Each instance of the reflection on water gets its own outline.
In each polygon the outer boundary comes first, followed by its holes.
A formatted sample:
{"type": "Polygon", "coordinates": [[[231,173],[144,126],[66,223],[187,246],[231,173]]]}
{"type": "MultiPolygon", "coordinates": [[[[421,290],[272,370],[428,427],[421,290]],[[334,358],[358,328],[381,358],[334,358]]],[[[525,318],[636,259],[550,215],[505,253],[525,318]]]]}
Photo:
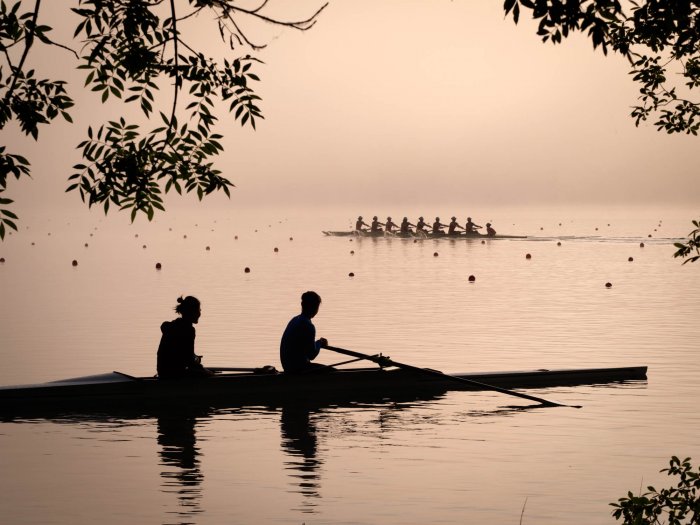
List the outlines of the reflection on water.
{"type": "Polygon", "coordinates": [[[295,490],[304,496],[301,511],[311,513],[316,505],[315,499],[320,497],[320,469],[323,463],[321,459],[317,457],[317,429],[311,417],[312,411],[309,407],[299,403],[299,405],[285,405],[282,409],[280,421],[282,444],[282,449],[288,454],[289,459],[285,461],[285,469],[292,471],[290,475],[297,480],[295,490]]]}
{"type": "Polygon", "coordinates": [[[161,470],[164,492],[173,492],[177,494],[179,505],[172,513],[176,514],[181,521],[178,523],[188,523],[197,514],[202,512],[201,504],[203,475],[200,469],[199,450],[197,446],[196,433],[197,416],[191,415],[182,415],[168,414],[157,417],[157,423],[160,464],[169,470],[161,470]]]}

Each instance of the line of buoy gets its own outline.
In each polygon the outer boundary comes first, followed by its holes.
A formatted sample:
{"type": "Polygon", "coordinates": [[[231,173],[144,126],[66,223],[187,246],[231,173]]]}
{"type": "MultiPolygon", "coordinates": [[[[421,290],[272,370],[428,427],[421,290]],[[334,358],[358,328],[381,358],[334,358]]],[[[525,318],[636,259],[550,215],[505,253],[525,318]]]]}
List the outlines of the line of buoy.
{"type": "Polygon", "coordinates": [[[612,283],[608,282],[606,282],[605,285],[606,288],[610,288],[612,287],[612,283]]]}
{"type": "Polygon", "coordinates": [[[530,253],[526,254],[525,258],[528,260],[532,258],[530,257],[532,257],[530,253]]]}
{"type": "Polygon", "coordinates": [[[244,270],[245,273],[250,273],[250,271],[251,271],[249,267],[245,267],[244,270]]]}
{"type": "Polygon", "coordinates": [[[468,277],[468,281],[471,282],[475,282],[475,280],[476,280],[474,275],[471,275],[468,277]]]}
{"type": "Polygon", "coordinates": [[[78,262],[77,260],[73,260],[72,262],[72,266],[74,266],[74,267],[78,266],[78,262]]]}

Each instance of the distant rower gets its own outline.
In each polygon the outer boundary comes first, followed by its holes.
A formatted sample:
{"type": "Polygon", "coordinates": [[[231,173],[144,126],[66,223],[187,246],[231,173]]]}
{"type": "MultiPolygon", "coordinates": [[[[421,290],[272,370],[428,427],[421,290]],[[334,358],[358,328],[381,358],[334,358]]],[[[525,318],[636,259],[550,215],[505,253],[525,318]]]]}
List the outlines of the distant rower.
{"type": "Polygon", "coordinates": [[[374,216],[371,224],[370,231],[373,233],[378,233],[383,231],[381,227],[383,225],[382,223],[378,221],[378,217],[374,216]]]}
{"type": "Polygon", "coordinates": [[[436,217],[434,224],[433,222],[432,231],[432,235],[438,236],[443,235],[446,233],[441,229],[448,226],[446,225],[441,223],[439,217],[436,217]]]}
{"type": "Polygon", "coordinates": [[[473,235],[478,234],[480,233],[475,230],[482,228],[483,227],[474,223],[473,224],[471,217],[468,217],[464,228],[465,230],[466,235],[473,235]]]}
{"type": "Polygon", "coordinates": [[[415,227],[416,227],[416,233],[426,233],[424,229],[425,228],[427,227],[427,223],[424,222],[424,218],[421,216],[418,221],[415,227]]]}
{"type": "Polygon", "coordinates": [[[368,227],[370,226],[364,222],[362,216],[359,216],[356,222],[355,229],[357,231],[366,231],[364,230],[363,230],[363,226],[368,227]]]}
{"type": "Polygon", "coordinates": [[[397,227],[398,225],[392,221],[391,217],[387,217],[386,223],[385,224],[385,228],[386,232],[392,232],[394,227],[397,227]]]}
{"type": "Polygon", "coordinates": [[[407,218],[408,217],[404,217],[400,226],[400,233],[403,234],[408,234],[412,233],[411,226],[415,227],[415,225],[409,222],[407,218]]]}
{"type": "Polygon", "coordinates": [[[448,235],[451,236],[455,236],[460,234],[455,230],[458,229],[456,228],[463,229],[457,222],[456,217],[453,216],[450,223],[448,227],[448,235]]]}
{"type": "Polygon", "coordinates": [[[496,235],[496,230],[491,227],[491,223],[486,223],[487,235],[488,236],[492,237],[496,235]]]}

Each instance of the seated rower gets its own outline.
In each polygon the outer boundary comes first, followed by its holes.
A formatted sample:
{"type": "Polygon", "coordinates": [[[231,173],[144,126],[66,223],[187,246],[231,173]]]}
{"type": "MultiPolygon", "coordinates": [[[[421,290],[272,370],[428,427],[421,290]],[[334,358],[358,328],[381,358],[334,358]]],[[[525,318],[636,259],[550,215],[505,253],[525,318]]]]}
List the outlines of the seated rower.
{"type": "Polygon", "coordinates": [[[199,300],[192,296],[178,298],[175,311],[181,316],[177,319],[162,323],[161,328],[162,335],[157,354],[157,371],[159,379],[172,379],[213,376],[213,373],[201,365],[201,357],[194,354],[195,330],[193,325],[198,323],[201,313],[201,306],[199,300]]]}
{"type": "Polygon", "coordinates": [[[463,229],[457,222],[456,217],[453,216],[450,223],[448,227],[448,235],[451,236],[456,236],[461,235],[456,230],[457,228],[462,229],[463,229]]]}
{"type": "Polygon", "coordinates": [[[427,223],[424,222],[424,218],[421,216],[416,224],[415,229],[416,227],[416,233],[424,234],[427,233],[424,229],[427,227],[427,223]]]}
{"type": "Polygon", "coordinates": [[[378,221],[378,217],[374,216],[371,224],[370,231],[372,233],[379,233],[383,232],[381,226],[384,226],[384,224],[378,221]]]}
{"type": "Polygon", "coordinates": [[[398,226],[397,224],[392,221],[391,217],[387,217],[387,219],[385,225],[385,231],[391,233],[393,230],[393,228],[398,226]]]}
{"type": "Polygon", "coordinates": [[[467,235],[480,235],[480,233],[476,230],[481,228],[483,227],[474,223],[473,224],[471,217],[468,217],[464,228],[466,236],[467,235]]]}
{"type": "Polygon", "coordinates": [[[439,217],[436,217],[435,221],[433,224],[432,228],[432,232],[431,232],[433,236],[440,236],[445,235],[445,232],[441,229],[448,226],[443,224],[440,221],[439,217]]]}
{"type": "Polygon", "coordinates": [[[318,356],[320,349],[328,345],[328,341],[324,338],[315,340],[316,330],[311,320],[318,312],[321,302],[320,296],[312,291],[308,291],[301,295],[301,314],[291,319],[283,333],[280,345],[280,357],[283,368],[286,373],[298,373],[325,368],[324,365],[310,362],[318,356]]]}
{"type": "Polygon", "coordinates": [[[368,227],[370,226],[364,222],[362,216],[359,216],[356,222],[355,229],[356,231],[360,232],[367,231],[363,229],[363,226],[368,227]]]}
{"type": "Polygon", "coordinates": [[[408,217],[404,217],[400,226],[400,233],[403,234],[409,234],[413,233],[411,229],[411,227],[415,227],[415,225],[409,222],[407,218],[408,217]]]}
{"type": "Polygon", "coordinates": [[[492,237],[496,235],[496,231],[495,229],[491,227],[491,223],[486,223],[486,226],[487,236],[492,237]]]}

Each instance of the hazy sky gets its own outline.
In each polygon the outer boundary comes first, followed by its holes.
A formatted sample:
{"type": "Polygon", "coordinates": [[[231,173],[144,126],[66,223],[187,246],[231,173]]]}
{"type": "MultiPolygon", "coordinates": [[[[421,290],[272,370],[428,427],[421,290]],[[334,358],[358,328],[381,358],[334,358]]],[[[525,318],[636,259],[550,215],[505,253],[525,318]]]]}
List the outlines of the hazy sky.
{"type": "MultiPolygon", "coordinates": [[[[265,117],[255,132],[229,120],[222,128],[226,151],[217,165],[237,186],[231,202],[233,206],[266,205],[278,203],[376,205],[394,209],[398,206],[571,204],[575,203],[692,204],[700,199],[700,185],[696,172],[698,138],[660,133],[649,123],[637,129],[628,114],[638,95],[623,58],[596,53],[587,39],[577,36],[558,46],[541,43],[532,21],[524,20],[517,26],[504,18],[501,0],[332,0],[314,28],[307,33],[278,29],[260,31],[250,27],[248,35],[270,45],[257,55],[266,63],[256,70],[262,79],[258,88],[265,117]]],[[[88,125],[121,115],[119,106],[101,106],[92,93],[80,91],[82,73],[67,73],[65,53],[45,57],[33,56],[31,65],[49,74],[69,75],[79,81],[71,92],[79,103],[74,124],[44,129],[38,147],[21,137],[15,128],[5,129],[3,141],[32,157],[35,178],[12,184],[7,196],[16,199],[18,212],[26,212],[56,199],[81,207],[77,194],[62,197],[71,166],[80,160],[74,146],[81,140],[88,125]]],[[[219,44],[214,25],[189,41],[199,45],[219,44]]],[[[58,27],[59,14],[68,10],[55,4],[46,9],[47,22],[58,27]]],[[[292,3],[302,19],[321,3],[292,3]]],[[[291,4],[272,0],[267,10],[289,9],[291,4]]],[[[164,108],[170,106],[171,91],[161,91],[164,108]]]]}

